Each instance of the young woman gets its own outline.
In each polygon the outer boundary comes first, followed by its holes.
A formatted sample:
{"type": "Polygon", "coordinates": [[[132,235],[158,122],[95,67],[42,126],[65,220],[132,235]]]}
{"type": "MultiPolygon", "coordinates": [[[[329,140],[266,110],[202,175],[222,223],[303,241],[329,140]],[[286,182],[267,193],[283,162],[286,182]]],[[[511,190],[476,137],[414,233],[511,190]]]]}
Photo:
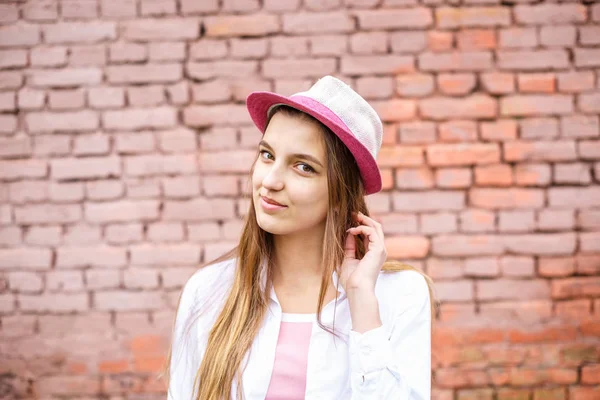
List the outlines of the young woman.
{"type": "Polygon", "coordinates": [[[381,145],[382,124],[373,108],[346,84],[327,75],[306,91],[289,97],[267,92],[254,92],[247,98],[247,105],[252,119],[263,134],[251,172],[251,201],[239,243],[235,249],[199,269],[185,285],[179,302],[169,363],[169,399],[174,400],[289,400],[428,399],[430,395],[430,347],[432,312],[431,281],[409,265],[387,261],[382,226],[369,216],[364,196],[381,190],[381,177],[375,160],[381,145]]]}

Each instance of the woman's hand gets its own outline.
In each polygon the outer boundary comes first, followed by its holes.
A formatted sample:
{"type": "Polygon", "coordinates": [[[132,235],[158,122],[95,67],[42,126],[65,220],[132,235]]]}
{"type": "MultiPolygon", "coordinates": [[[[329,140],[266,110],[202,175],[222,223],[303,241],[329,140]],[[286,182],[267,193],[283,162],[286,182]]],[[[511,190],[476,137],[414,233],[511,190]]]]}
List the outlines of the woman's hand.
{"type": "Polygon", "coordinates": [[[379,274],[383,265],[387,258],[387,254],[384,243],[384,236],[381,224],[374,220],[359,212],[355,217],[360,225],[347,230],[348,234],[345,241],[345,258],[342,264],[341,271],[340,282],[347,293],[354,291],[359,291],[363,293],[370,292],[374,292],[375,285],[379,274]],[[356,243],[357,237],[361,237],[367,251],[363,258],[360,260],[356,258],[356,243]]]}

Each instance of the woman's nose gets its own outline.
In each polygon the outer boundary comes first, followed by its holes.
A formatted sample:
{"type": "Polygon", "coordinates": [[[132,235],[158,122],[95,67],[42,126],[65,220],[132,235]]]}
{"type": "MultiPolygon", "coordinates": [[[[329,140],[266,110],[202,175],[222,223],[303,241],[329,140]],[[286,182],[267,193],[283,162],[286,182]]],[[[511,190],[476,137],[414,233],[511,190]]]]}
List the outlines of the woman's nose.
{"type": "Polygon", "coordinates": [[[265,188],[272,190],[279,190],[283,189],[284,185],[283,170],[282,166],[278,166],[277,163],[274,163],[269,166],[267,173],[263,179],[262,183],[265,188]]]}

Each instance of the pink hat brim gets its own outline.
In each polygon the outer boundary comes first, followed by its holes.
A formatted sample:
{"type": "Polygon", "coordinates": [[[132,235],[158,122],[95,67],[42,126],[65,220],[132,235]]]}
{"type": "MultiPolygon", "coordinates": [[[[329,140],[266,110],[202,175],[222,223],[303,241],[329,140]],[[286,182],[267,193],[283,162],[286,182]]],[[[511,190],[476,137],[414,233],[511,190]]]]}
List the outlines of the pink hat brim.
{"type": "Polygon", "coordinates": [[[381,191],[382,185],[381,176],[376,161],[371,154],[355,137],[343,121],[332,111],[327,107],[315,100],[305,96],[295,96],[287,97],[271,92],[260,91],[251,93],[247,98],[246,103],[247,108],[254,123],[263,135],[267,124],[268,112],[272,106],[282,104],[292,107],[308,114],[317,119],[335,133],[353,154],[359,168],[365,190],[367,195],[381,191]]]}

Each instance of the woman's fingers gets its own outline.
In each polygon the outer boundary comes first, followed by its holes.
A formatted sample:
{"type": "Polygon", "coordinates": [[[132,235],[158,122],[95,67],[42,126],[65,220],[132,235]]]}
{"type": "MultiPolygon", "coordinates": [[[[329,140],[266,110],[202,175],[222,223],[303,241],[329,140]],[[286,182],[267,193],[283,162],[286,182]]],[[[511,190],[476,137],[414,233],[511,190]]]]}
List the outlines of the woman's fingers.
{"type": "Polygon", "coordinates": [[[353,234],[349,233],[346,237],[345,243],[344,246],[345,257],[348,258],[355,258],[356,256],[356,240],[353,234]]]}

